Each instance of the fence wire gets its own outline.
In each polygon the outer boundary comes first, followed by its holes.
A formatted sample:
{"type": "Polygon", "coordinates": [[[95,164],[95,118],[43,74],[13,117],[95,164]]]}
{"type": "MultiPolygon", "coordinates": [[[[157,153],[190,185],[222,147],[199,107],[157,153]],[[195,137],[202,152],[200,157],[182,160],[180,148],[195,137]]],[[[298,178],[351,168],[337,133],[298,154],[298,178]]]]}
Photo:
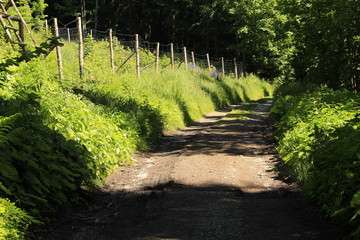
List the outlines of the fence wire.
{"type": "MultiPolygon", "coordinates": [[[[225,59],[209,56],[209,63],[206,54],[198,54],[187,49],[186,48],[187,67],[193,69],[195,68],[210,69],[213,75],[218,73],[235,76],[235,69],[234,60],[225,59]],[[195,62],[194,63],[192,55],[193,53],[195,62]]],[[[159,57],[163,57],[165,56],[169,58],[169,63],[161,64],[160,68],[165,68],[171,65],[171,44],[166,44],[146,41],[139,35],[139,49],[151,52],[156,56],[157,46],[159,44],[159,57]]],[[[131,54],[118,65],[116,72],[135,54],[135,34],[128,34],[113,32],[113,40],[115,45],[118,44],[122,46],[126,49],[131,50],[131,54]]],[[[79,38],[78,29],[75,27],[70,28],[69,25],[74,25],[76,19],[65,24],[58,21],[59,26],[59,37],[69,42],[78,42],[79,38]]],[[[90,29],[86,29],[83,34],[83,39],[92,39],[98,41],[109,41],[109,30],[105,31],[90,29]]],[[[178,62],[179,66],[175,66],[175,68],[179,67],[183,64],[185,59],[184,48],[174,44],[173,49],[174,61],[178,62]]],[[[156,63],[155,56],[154,59],[140,59],[140,69],[145,70],[156,63]]],[[[241,62],[236,63],[238,77],[242,76],[244,71],[244,64],[241,62]]],[[[52,24],[52,18],[47,22],[52,24]]]]}

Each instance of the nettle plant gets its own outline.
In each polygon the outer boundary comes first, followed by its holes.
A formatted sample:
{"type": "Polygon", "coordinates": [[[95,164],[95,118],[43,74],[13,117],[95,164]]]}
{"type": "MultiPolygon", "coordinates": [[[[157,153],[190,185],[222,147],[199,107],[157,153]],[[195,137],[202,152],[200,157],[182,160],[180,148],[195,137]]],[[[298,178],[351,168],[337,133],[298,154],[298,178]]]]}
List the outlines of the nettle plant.
{"type": "Polygon", "coordinates": [[[326,87],[311,87],[307,93],[301,89],[301,93],[292,92],[291,89],[295,89],[299,86],[282,86],[276,95],[275,103],[272,110],[272,114],[278,121],[276,136],[278,141],[278,149],[281,156],[296,179],[303,184],[306,191],[311,197],[315,199],[327,214],[342,223],[349,226],[352,231],[351,237],[359,238],[360,234],[360,177],[359,173],[360,165],[360,98],[358,94],[343,90],[333,91],[326,87]]]}

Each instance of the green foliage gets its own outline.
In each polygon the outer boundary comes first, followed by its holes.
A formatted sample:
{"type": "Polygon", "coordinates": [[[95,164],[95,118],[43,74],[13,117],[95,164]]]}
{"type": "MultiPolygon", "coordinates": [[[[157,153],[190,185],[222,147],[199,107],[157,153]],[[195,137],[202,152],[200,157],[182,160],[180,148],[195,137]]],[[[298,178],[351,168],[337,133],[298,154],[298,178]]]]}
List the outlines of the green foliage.
{"type": "Polygon", "coordinates": [[[43,25],[42,20],[46,18],[48,16],[44,14],[45,10],[48,5],[49,4],[45,3],[45,0],[34,0],[36,1],[31,1],[31,5],[33,21],[34,21],[33,25],[35,29],[39,30],[41,29],[43,25]]]}
{"type": "MultiPolygon", "coordinates": [[[[0,239],[18,240],[25,239],[26,234],[28,228],[31,223],[35,222],[35,220],[22,210],[20,208],[16,207],[14,203],[11,203],[8,199],[0,198],[0,239]]],[[[0,185],[1,188],[1,182],[0,185]]]]}
{"type": "MultiPolygon", "coordinates": [[[[35,219],[46,220],[57,212],[60,208],[81,200],[77,192],[83,187],[101,186],[106,177],[117,167],[131,162],[131,156],[135,151],[148,148],[158,140],[166,130],[173,130],[188,124],[209,112],[229,104],[251,99],[256,99],[271,95],[273,89],[271,85],[254,76],[240,79],[225,78],[220,81],[210,76],[207,71],[186,69],[182,67],[175,71],[163,69],[161,73],[155,73],[153,65],[144,70],[140,79],[135,77],[135,62],[132,58],[123,70],[114,74],[110,73],[110,65],[108,59],[108,43],[104,41],[96,41],[90,38],[86,42],[87,55],[85,59],[85,74],[81,80],[78,75],[77,44],[67,43],[62,47],[65,79],[60,82],[57,78],[57,62],[53,51],[44,59],[34,58],[41,53],[48,52],[53,44],[44,44],[33,52],[29,52],[29,58],[23,56],[2,60],[0,80],[0,166],[0,197],[8,198],[24,211],[33,217],[29,221],[39,224],[35,219]]],[[[133,53],[115,41],[115,53],[117,65],[133,53]]],[[[146,65],[154,61],[155,55],[149,51],[142,51],[141,57],[142,63],[146,65]]],[[[161,66],[166,66],[170,59],[165,56],[161,59],[161,66]]],[[[14,225],[19,231],[23,231],[20,225],[14,225]]],[[[12,230],[6,225],[4,232],[12,230]]]]}
{"type": "MultiPolygon", "coordinates": [[[[147,40],[153,42],[161,41],[162,43],[175,42],[191,47],[197,53],[210,53],[210,56],[222,56],[226,58],[243,57],[247,71],[264,78],[281,82],[295,79],[328,84],[331,88],[350,88],[359,90],[360,86],[359,54],[360,40],[360,30],[358,20],[360,13],[358,0],[230,0],[208,0],[204,1],[186,0],[148,0],[116,1],[104,2],[98,0],[99,6],[93,1],[87,2],[87,18],[89,27],[104,30],[111,28],[115,31],[125,33],[138,33],[147,40]]],[[[60,17],[60,20],[69,22],[69,16],[78,16],[80,11],[80,5],[75,0],[48,0],[49,6],[48,11],[49,15],[60,17]]]]}
{"type": "MultiPolygon", "coordinates": [[[[32,12],[30,2],[30,0],[19,0],[15,2],[22,15],[26,23],[31,23],[33,19],[32,16],[32,12]]],[[[9,12],[10,14],[14,16],[17,16],[15,9],[11,8],[10,7],[9,12]]]]}
{"type": "Polygon", "coordinates": [[[271,111],[272,115],[278,122],[278,128],[276,134],[279,152],[285,162],[289,167],[292,173],[304,186],[308,194],[317,201],[327,214],[340,222],[349,226],[352,231],[352,236],[355,240],[360,237],[359,233],[360,219],[359,215],[360,207],[358,200],[359,195],[360,177],[360,101],[359,95],[345,91],[333,91],[326,87],[308,87],[309,91],[295,92],[301,85],[294,84],[280,87],[276,94],[275,103],[271,111]]]}
{"type": "MultiPolygon", "coordinates": [[[[221,82],[212,77],[206,72],[188,71],[182,67],[176,71],[171,71],[169,66],[158,73],[154,73],[154,65],[150,66],[143,71],[140,79],[135,78],[135,58],[131,58],[116,74],[111,74],[109,56],[108,41],[93,41],[89,52],[85,60],[85,77],[79,82],[76,55],[77,47],[74,43],[67,44],[62,48],[64,59],[64,73],[66,78],[62,83],[66,88],[84,97],[97,105],[97,110],[105,115],[118,116],[122,120],[118,125],[140,135],[142,140],[138,142],[138,146],[143,146],[160,137],[164,129],[171,130],[189,123],[209,112],[222,107],[233,102],[238,102],[251,99],[257,99],[271,94],[272,86],[254,76],[250,76],[245,79],[236,80],[226,77],[221,82]]],[[[118,41],[114,41],[115,69],[120,65],[131,55],[132,51],[120,45],[118,41]]],[[[155,57],[153,53],[141,49],[141,66],[145,66],[154,61],[155,57]]],[[[53,67],[53,71],[56,71],[55,57],[52,53],[44,64],[46,68],[53,67]]],[[[162,56],[160,60],[160,66],[167,66],[169,62],[168,56],[162,56]]]]}
{"type": "Polygon", "coordinates": [[[94,40],[91,35],[87,35],[84,39],[84,58],[86,58],[93,50],[94,40]]]}
{"type": "Polygon", "coordinates": [[[252,56],[249,62],[250,68],[255,69],[257,74],[264,77],[279,80],[286,78],[292,77],[293,71],[290,64],[294,56],[294,50],[293,33],[286,30],[286,25],[288,21],[288,16],[281,9],[277,0],[250,0],[248,1],[235,1],[229,5],[228,11],[230,15],[236,23],[233,29],[237,37],[241,39],[240,43],[236,43],[233,47],[237,52],[252,56]]]}
{"type": "Polygon", "coordinates": [[[39,94],[41,87],[31,84],[28,85],[24,84],[18,84],[14,81],[6,84],[7,79],[1,79],[2,87],[0,98],[0,112],[2,136],[0,144],[0,150],[2,154],[0,158],[1,169],[0,173],[1,185],[0,196],[7,197],[17,201],[21,207],[27,210],[33,215],[39,216],[39,205],[42,213],[50,213],[55,211],[60,206],[72,199],[74,190],[78,189],[80,183],[87,179],[89,174],[85,164],[88,156],[85,148],[73,141],[68,141],[62,136],[45,126],[43,122],[43,117],[40,111],[41,107],[39,94]]]}
{"type": "MultiPolygon", "coordinates": [[[[22,15],[22,16],[29,27],[32,27],[36,29],[40,29],[43,26],[42,21],[46,16],[44,13],[47,6],[47,5],[44,0],[16,0],[16,4],[22,15]]],[[[13,16],[17,16],[16,12],[13,8],[9,8],[9,13],[13,16]]]]}
{"type": "Polygon", "coordinates": [[[45,57],[57,46],[62,46],[63,44],[59,42],[59,38],[48,38],[46,42],[41,43],[41,45],[37,47],[35,47],[35,49],[31,51],[27,51],[19,56],[11,58],[5,58],[0,61],[0,71],[10,71],[9,67],[18,66],[23,62],[25,61],[27,62],[33,59],[40,57],[40,56],[45,57]]]}
{"type": "Polygon", "coordinates": [[[42,108],[41,113],[44,116],[43,123],[66,138],[67,140],[76,142],[85,148],[88,152],[89,159],[81,162],[86,163],[86,167],[91,173],[93,183],[96,184],[104,180],[107,175],[119,165],[130,161],[130,154],[134,148],[128,132],[119,128],[105,117],[93,112],[79,97],[71,93],[63,92],[59,86],[53,83],[46,83],[43,87],[42,98],[40,102],[42,108]]]}
{"type": "Polygon", "coordinates": [[[302,78],[314,82],[326,83],[333,88],[341,88],[339,87],[354,88],[359,87],[359,55],[356,54],[359,44],[356,40],[360,34],[357,21],[360,11],[357,1],[315,0],[303,0],[301,1],[293,0],[291,1],[281,1],[284,7],[284,11],[289,17],[288,26],[294,34],[297,56],[292,63],[298,78],[302,78]]]}

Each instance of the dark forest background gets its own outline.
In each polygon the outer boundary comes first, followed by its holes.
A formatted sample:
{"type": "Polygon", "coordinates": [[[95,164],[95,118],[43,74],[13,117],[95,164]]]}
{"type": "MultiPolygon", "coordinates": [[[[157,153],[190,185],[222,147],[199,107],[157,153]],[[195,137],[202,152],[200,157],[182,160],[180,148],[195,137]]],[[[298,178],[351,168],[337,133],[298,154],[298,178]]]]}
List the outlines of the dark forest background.
{"type": "MultiPolygon", "coordinates": [[[[357,0],[203,0],[55,0],[28,0],[30,5],[47,5],[44,12],[48,19],[56,17],[65,24],[73,21],[75,16],[81,16],[86,24],[87,28],[103,31],[112,28],[115,32],[132,34],[137,33],[144,39],[152,42],[173,43],[180,47],[185,45],[189,49],[201,54],[208,53],[212,56],[229,58],[236,57],[246,63],[246,71],[253,73],[272,81],[291,81],[295,80],[319,83],[325,83],[333,88],[360,89],[359,77],[360,61],[359,55],[360,35],[360,8],[357,0]]],[[[67,27],[76,27],[71,24],[67,27]]]]}

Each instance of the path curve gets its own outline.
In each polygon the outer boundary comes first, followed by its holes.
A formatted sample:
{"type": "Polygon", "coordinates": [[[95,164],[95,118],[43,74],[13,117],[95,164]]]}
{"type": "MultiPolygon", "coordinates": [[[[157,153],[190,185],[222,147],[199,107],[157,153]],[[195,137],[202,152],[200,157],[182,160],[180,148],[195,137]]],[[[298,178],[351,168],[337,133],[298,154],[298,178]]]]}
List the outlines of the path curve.
{"type": "Polygon", "coordinates": [[[295,184],[288,184],[280,180],[274,169],[277,162],[276,154],[269,139],[270,133],[268,126],[268,112],[271,105],[271,101],[257,105],[252,116],[245,120],[239,121],[233,118],[224,118],[231,110],[239,106],[235,105],[221,111],[215,112],[200,120],[193,125],[176,132],[167,134],[162,143],[154,151],[138,155],[131,166],[122,167],[109,177],[101,194],[90,198],[89,204],[64,215],[50,230],[44,233],[40,239],[66,239],[109,240],[113,239],[136,240],[158,240],[162,239],[197,240],[217,240],[224,239],[259,240],[267,239],[271,240],[340,239],[342,232],[334,226],[330,225],[321,215],[317,213],[295,184]]]}

